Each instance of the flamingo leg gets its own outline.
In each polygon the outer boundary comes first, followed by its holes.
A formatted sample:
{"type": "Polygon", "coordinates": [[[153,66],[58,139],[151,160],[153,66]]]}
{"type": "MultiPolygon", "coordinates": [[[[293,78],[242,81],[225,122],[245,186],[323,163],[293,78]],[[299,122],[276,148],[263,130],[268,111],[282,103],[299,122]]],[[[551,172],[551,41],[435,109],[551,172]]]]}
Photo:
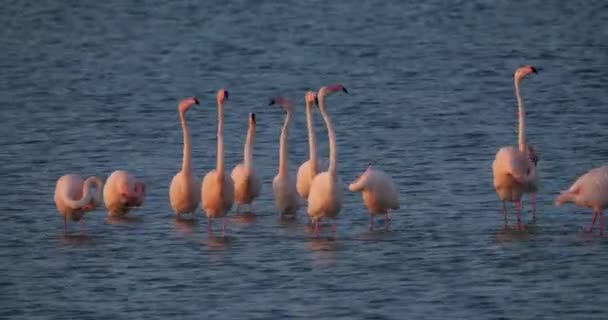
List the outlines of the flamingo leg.
{"type": "Polygon", "coordinates": [[[600,211],[597,213],[599,214],[600,226],[600,235],[603,236],[603,230],[604,220],[603,213],[604,212],[600,211]]]}
{"type": "Polygon", "coordinates": [[[531,196],[532,216],[533,215],[532,221],[535,223],[536,221],[536,193],[532,193],[531,196]]]}
{"type": "Polygon", "coordinates": [[[212,219],[209,217],[208,216],[207,223],[207,232],[209,236],[211,236],[213,231],[212,228],[212,219]]]}
{"type": "Polygon", "coordinates": [[[226,218],[224,215],[222,218],[222,237],[226,236],[225,235],[226,222],[226,218]]]}
{"type": "Polygon", "coordinates": [[[506,201],[503,200],[502,203],[504,219],[504,227],[507,228],[508,226],[507,214],[506,201]]]}
{"type": "Polygon", "coordinates": [[[236,213],[238,214],[240,211],[240,204],[237,204],[236,213]]]}
{"type": "Polygon", "coordinates": [[[64,216],[64,233],[67,233],[67,218],[68,217],[64,216]]]}
{"type": "Polygon", "coordinates": [[[385,231],[389,231],[390,221],[388,210],[385,214],[385,231]]]}
{"type": "Polygon", "coordinates": [[[333,219],[331,223],[331,225],[330,230],[332,235],[335,235],[336,229],[336,223],[335,221],[337,220],[333,219]]]}
{"type": "Polygon", "coordinates": [[[84,227],[83,221],[82,218],[79,222],[80,235],[81,234],[82,236],[84,229],[83,231],[84,227]]]}
{"type": "Polygon", "coordinates": [[[586,232],[590,233],[594,231],[593,230],[596,220],[598,213],[598,212],[594,210],[593,213],[592,221],[590,226],[586,229],[586,232]]]}
{"type": "Polygon", "coordinates": [[[320,220],[316,220],[313,222],[314,228],[314,236],[316,237],[318,236],[320,227],[319,226],[320,220]]]}
{"type": "Polygon", "coordinates": [[[369,219],[369,228],[372,232],[374,229],[374,222],[372,214],[370,214],[369,219]]]}
{"type": "Polygon", "coordinates": [[[515,206],[517,218],[517,223],[519,231],[520,230],[522,229],[521,220],[521,202],[520,200],[516,200],[515,202],[515,206]]]}

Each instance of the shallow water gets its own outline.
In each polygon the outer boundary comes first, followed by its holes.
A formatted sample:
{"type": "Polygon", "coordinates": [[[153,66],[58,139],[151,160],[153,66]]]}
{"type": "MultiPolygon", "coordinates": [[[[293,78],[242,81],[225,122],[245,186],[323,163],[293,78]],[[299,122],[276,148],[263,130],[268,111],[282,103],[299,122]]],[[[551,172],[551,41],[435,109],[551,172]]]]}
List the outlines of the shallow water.
{"type": "MultiPolygon", "coordinates": [[[[266,3],[245,0],[211,4],[181,1],[103,1],[98,3],[9,1],[0,12],[4,28],[0,28],[0,97],[2,181],[0,249],[0,318],[44,319],[48,318],[249,319],[303,318],[436,319],[605,319],[608,313],[608,294],[606,238],[580,232],[591,219],[590,211],[572,206],[553,207],[553,197],[590,168],[604,164],[608,156],[606,145],[608,63],[608,6],[605,1],[551,3],[543,1],[357,1],[322,1],[266,3]],[[335,239],[311,237],[302,208],[297,221],[279,221],[273,206],[271,182],[277,171],[278,139],[283,113],[267,104],[269,96],[279,93],[293,97],[300,104],[290,139],[290,169],[293,174],[308,154],[303,105],[304,91],[335,82],[344,83],[350,94],[330,97],[327,102],[338,136],[340,173],[345,184],[356,178],[372,158],[393,177],[400,190],[402,208],[393,214],[392,231],[367,231],[367,217],[359,195],[346,192],[335,239]],[[241,159],[248,112],[256,112],[258,124],[254,160],[265,185],[252,216],[230,218],[226,238],[207,238],[202,214],[197,222],[176,221],[168,202],[168,184],[181,165],[181,133],[175,108],[178,100],[195,94],[202,102],[186,115],[192,131],[194,168],[201,177],[215,165],[216,89],[228,88],[231,100],[226,108],[226,164],[230,170],[241,159]],[[512,85],[513,70],[524,63],[539,66],[540,73],[527,79],[522,88],[527,111],[527,136],[540,152],[541,189],[538,199],[538,222],[522,232],[502,231],[502,215],[491,181],[491,163],[498,147],[516,143],[516,105],[512,85]],[[72,225],[73,235],[66,236],[52,200],[56,178],[68,172],[106,177],[115,169],[127,169],[148,183],[149,193],[143,208],[134,211],[132,221],[108,221],[102,208],[86,217],[84,236],[72,225]]],[[[321,156],[328,157],[327,138],[318,112],[315,119],[321,156]]],[[[529,219],[527,197],[524,201],[526,223],[529,219]]]]}

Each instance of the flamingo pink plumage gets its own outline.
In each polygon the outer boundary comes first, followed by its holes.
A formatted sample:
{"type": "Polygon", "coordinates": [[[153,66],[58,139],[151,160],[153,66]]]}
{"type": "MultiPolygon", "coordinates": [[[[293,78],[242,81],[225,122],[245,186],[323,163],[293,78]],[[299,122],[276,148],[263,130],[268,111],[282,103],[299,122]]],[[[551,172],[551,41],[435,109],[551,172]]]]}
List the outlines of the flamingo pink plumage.
{"type": "Polygon", "coordinates": [[[67,231],[67,218],[80,223],[82,233],[82,219],[85,213],[96,209],[101,202],[101,195],[103,183],[99,178],[93,176],[83,180],[79,175],[73,174],[66,174],[58,179],[56,186],[54,198],[57,209],[64,219],[64,231],[67,231]],[[90,190],[94,186],[96,190],[94,194],[90,190]]]}
{"type": "Polygon", "coordinates": [[[105,205],[110,216],[124,216],[134,207],[140,207],[143,203],[147,186],[141,181],[137,179],[131,174],[123,170],[116,170],[107,178],[103,190],[103,196],[105,205]]]}
{"type": "Polygon", "coordinates": [[[383,171],[374,167],[370,164],[363,174],[348,186],[351,192],[361,192],[364,204],[368,208],[370,215],[369,219],[370,225],[370,230],[373,230],[373,215],[385,214],[385,229],[389,230],[389,210],[394,210],[400,208],[399,199],[399,194],[396,186],[391,177],[383,171]]]}
{"type": "MultiPolygon", "coordinates": [[[[537,178],[536,167],[537,157],[533,147],[526,144],[525,131],[525,114],[523,102],[520,94],[519,85],[522,79],[532,73],[537,73],[536,67],[528,66],[524,66],[517,69],[514,75],[514,79],[515,91],[518,103],[519,124],[518,137],[518,146],[509,146],[501,148],[497,153],[492,166],[493,172],[493,183],[496,191],[503,205],[503,209],[505,228],[507,225],[507,216],[506,201],[511,201],[515,203],[518,224],[518,228],[521,229],[521,194],[529,192],[531,193],[536,192],[536,182],[537,178]]],[[[535,213],[535,207],[532,212],[535,213]]]]}

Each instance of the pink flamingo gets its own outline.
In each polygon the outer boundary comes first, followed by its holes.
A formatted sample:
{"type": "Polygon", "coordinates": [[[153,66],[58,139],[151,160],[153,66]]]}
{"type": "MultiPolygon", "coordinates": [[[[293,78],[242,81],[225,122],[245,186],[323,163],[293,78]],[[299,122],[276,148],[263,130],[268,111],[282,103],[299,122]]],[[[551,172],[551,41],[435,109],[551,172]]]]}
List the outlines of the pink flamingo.
{"type": "Polygon", "coordinates": [[[370,226],[370,230],[373,230],[373,216],[376,215],[384,214],[385,218],[385,229],[389,231],[389,210],[394,210],[399,208],[399,195],[395,184],[390,176],[383,171],[373,167],[371,163],[363,174],[359,178],[349,185],[350,192],[361,192],[364,204],[368,209],[370,213],[369,222],[370,226]]]}
{"type": "MultiPolygon", "coordinates": [[[[525,131],[525,112],[522,98],[520,94],[519,84],[526,76],[532,73],[537,73],[537,69],[529,65],[518,68],[515,72],[514,79],[515,91],[518,103],[519,124],[518,137],[518,147],[512,146],[503,147],[497,153],[492,166],[493,172],[493,181],[495,189],[501,201],[502,201],[505,227],[507,227],[507,216],[506,201],[510,201],[514,202],[517,216],[518,229],[522,229],[521,222],[521,195],[524,193],[532,193],[536,192],[536,182],[537,178],[536,165],[538,158],[532,146],[526,144],[525,131]]],[[[533,214],[535,220],[535,202],[533,197],[533,214]]]]}
{"type": "Polygon", "coordinates": [[[226,221],[225,217],[232,207],[234,198],[234,183],[231,177],[224,172],[224,152],[223,129],[224,120],[223,119],[224,102],[228,97],[228,93],[225,89],[220,89],[217,94],[218,116],[217,141],[217,158],[216,169],[211,171],[206,174],[203,180],[201,192],[203,210],[204,210],[208,219],[208,232],[212,233],[212,219],[217,218],[222,218],[222,237],[225,233],[226,221]]]}
{"type": "Polygon", "coordinates": [[[564,191],[556,198],[555,203],[558,206],[568,202],[573,202],[578,206],[591,208],[593,210],[592,223],[586,231],[590,233],[593,232],[593,228],[598,217],[600,221],[600,235],[603,235],[603,211],[608,205],[608,164],[591,170],[578,178],[568,190],[564,191]]]}
{"type": "Polygon", "coordinates": [[[341,210],[343,194],[343,187],[338,170],[338,161],[337,146],[334,128],[332,123],[325,109],[325,98],[329,95],[338,92],[349,93],[340,83],[320,88],[317,95],[319,109],[325,122],[328,133],[329,146],[330,152],[328,170],[317,174],[312,181],[308,197],[308,207],[307,212],[311,220],[315,226],[315,234],[318,234],[320,221],[324,218],[332,219],[331,230],[335,234],[335,220],[341,210]]]}
{"type": "Polygon", "coordinates": [[[249,125],[246,138],[246,142],[244,146],[244,161],[235,166],[231,174],[231,178],[233,179],[235,192],[234,197],[235,201],[237,204],[237,213],[239,213],[241,206],[246,204],[249,205],[249,212],[252,212],[252,207],[251,203],[259,196],[261,189],[261,181],[256,172],[253,160],[253,148],[256,126],[256,118],[254,113],[250,113],[249,120],[249,125]]]}
{"type": "Polygon", "coordinates": [[[146,190],[146,185],[127,172],[122,170],[116,170],[106,180],[103,190],[103,196],[106,208],[111,216],[124,216],[134,207],[140,207],[143,203],[146,190]]]}
{"type": "Polygon", "coordinates": [[[93,176],[83,180],[79,175],[73,174],[66,174],[58,179],[56,186],[54,198],[57,209],[64,219],[64,231],[67,231],[67,219],[80,222],[80,231],[82,232],[83,217],[85,213],[95,210],[101,201],[101,194],[103,183],[99,178],[93,176]],[[95,193],[90,192],[92,187],[96,189],[95,193]]]}
{"type": "Polygon", "coordinates": [[[305,101],[307,124],[309,148],[309,160],[308,160],[301,164],[297,172],[297,181],[296,185],[298,194],[303,198],[307,199],[312,181],[318,173],[327,170],[327,164],[318,160],[316,149],[316,141],[313,118],[313,109],[317,102],[316,92],[308,91],[305,96],[305,101]]]}
{"type": "Polygon", "coordinates": [[[191,141],[189,129],[186,122],[185,113],[195,104],[200,104],[196,97],[181,100],[178,106],[179,117],[183,133],[183,151],[182,168],[172,179],[169,192],[170,200],[170,204],[175,213],[178,215],[191,213],[194,217],[195,211],[199,204],[201,195],[199,191],[201,184],[200,179],[193,173],[191,161],[191,141]]]}

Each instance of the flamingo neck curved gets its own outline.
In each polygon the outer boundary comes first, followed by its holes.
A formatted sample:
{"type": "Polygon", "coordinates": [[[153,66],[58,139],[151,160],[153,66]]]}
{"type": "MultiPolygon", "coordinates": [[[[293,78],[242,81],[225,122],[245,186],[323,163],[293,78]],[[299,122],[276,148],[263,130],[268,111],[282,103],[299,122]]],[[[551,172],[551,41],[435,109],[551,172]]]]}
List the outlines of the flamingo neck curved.
{"type": "Polygon", "coordinates": [[[329,162],[329,168],[328,170],[334,181],[337,177],[338,170],[337,159],[337,150],[335,134],[333,125],[325,109],[324,102],[325,96],[325,92],[322,92],[318,97],[319,108],[327,128],[328,133],[329,147],[330,151],[329,162]]]}
{"type": "Polygon", "coordinates": [[[217,139],[217,161],[216,166],[217,176],[220,182],[223,183],[224,167],[223,155],[224,155],[223,127],[224,123],[223,122],[223,107],[224,107],[222,103],[218,103],[218,116],[217,139]]]}
{"type": "Polygon", "coordinates": [[[288,153],[287,149],[288,139],[288,128],[290,124],[292,117],[292,111],[287,111],[284,122],[281,132],[280,139],[279,165],[279,176],[287,176],[288,172],[288,153]]]}
{"type": "Polygon", "coordinates": [[[526,148],[525,145],[525,111],[522,97],[521,97],[519,85],[520,81],[516,78],[514,82],[515,84],[515,92],[518,104],[518,121],[519,125],[518,130],[518,147],[520,152],[524,152],[526,148]]]}
{"type": "Polygon", "coordinates": [[[317,164],[316,141],[313,117],[312,103],[307,101],[306,104],[307,130],[308,129],[309,150],[310,166],[312,171],[316,173],[318,172],[317,164]]]}
{"type": "Polygon", "coordinates": [[[82,186],[82,195],[81,199],[76,200],[69,197],[65,194],[62,195],[64,201],[70,208],[75,209],[79,209],[90,203],[92,199],[95,203],[99,203],[101,201],[102,183],[100,179],[96,177],[88,177],[84,182],[82,186]],[[94,196],[91,192],[91,188],[92,184],[96,184],[96,191],[94,196]]]}
{"type": "Polygon", "coordinates": [[[179,113],[180,121],[183,133],[183,152],[182,171],[187,172],[187,173],[191,172],[191,142],[189,129],[186,122],[185,117],[185,113],[180,110],[179,113]]]}
{"type": "Polygon", "coordinates": [[[244,166],[247,168],[251,168],[253,165],[253,147],[255,136],[255,125],[254,125],[250,123],[249,126],[247,134],[246,141],[244,148],[244,166]]]}

